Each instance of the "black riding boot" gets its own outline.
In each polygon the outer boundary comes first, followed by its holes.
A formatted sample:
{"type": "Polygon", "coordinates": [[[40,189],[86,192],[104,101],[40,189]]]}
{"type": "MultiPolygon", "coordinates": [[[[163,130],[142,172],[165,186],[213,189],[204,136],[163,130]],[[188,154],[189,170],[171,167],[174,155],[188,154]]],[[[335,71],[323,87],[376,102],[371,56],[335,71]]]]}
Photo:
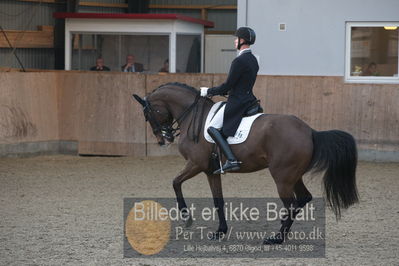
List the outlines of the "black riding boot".
{"type": "Polygon", "coordinates": [[[222,172],[220,168],[213,173],[216,174],[220,174],[223,172],[235,171],[240,169],[240,166],[241,162],[238,162],[233,153],[229,145],[224,137],[220,131],[213,127],[209,127],[207,131],[212,138],[220,148],[227,159],[226,163],[222,166],[223,171],[222,172]]]}

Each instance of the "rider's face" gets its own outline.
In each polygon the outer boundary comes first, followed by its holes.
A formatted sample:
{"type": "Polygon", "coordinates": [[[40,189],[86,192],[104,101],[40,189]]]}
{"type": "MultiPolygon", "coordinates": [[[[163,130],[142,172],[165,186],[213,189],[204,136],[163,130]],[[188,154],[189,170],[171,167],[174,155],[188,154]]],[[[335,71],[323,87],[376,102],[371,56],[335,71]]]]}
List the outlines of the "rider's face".
{"type": "MultiPolygon", "coordinates": [[[[237,37],[234,41],[234,45],[237,50],[238,48],[239,38],[237,37]]],[[[244,39],[240,39],[240,43],[244,43],[244,39]]]]}

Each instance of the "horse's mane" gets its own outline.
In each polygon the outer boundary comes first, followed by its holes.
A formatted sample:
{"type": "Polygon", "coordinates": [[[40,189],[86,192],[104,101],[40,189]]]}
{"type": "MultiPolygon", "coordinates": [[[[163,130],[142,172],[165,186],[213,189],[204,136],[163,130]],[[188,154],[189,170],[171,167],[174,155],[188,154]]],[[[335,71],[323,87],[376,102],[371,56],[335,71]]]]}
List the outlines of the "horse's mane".
{"type": "Polygon", "coordinates": [[[158,87],[152,91],[154,92],[159,89],[165,86],[175,86],[183,88],[192,91],[190,92],[199,93],[199,91],[195,88],[186,84],[178,82],[168,82],[170,83],[163,84],[158,87]]]}
{"type": "MultiPolygon", "coordinates": [[[[196,94],[199,94],[199,90],[198,90],[195,88],[186,84],[178,82],[168,82],[170,83],[166,83],[162,85],[161,85],[152,91],[154,92],[164,87],[169,86],[174,86],[188,90],[196,94]]],[[[214,103],[210,98],[206,97],[205,98],[205,102],[213,104],[214,103]]]]}

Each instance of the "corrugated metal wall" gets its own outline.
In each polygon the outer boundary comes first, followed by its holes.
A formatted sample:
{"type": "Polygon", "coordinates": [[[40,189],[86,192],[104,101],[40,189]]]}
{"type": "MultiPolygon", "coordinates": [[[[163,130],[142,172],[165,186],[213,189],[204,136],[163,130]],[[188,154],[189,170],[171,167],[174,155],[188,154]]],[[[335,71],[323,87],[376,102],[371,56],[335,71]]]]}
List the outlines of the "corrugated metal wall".
{"type": "MultiPolygon", "coordinates": [[[[7,30],[21,29],[31,30],[35,30],[38,25],[54,25],[54,20],[52,16],[53,12],[55,12],[55,4],[41,3],[23,2],[12,0],[0,0],[0,25],[7,30]]],[[[234,30],[236,27],[236,10],[208,10],[208,19],[215,22],[215,28],[212,30],[234,30]]],[[[210,5],[214,6],[221,5],[236,5],[238,0],[151,0],[149,4],[170,5],[210,5]]],[[[79,6],[79,12],[119,13],[125,13],[126,10],[121,8],[93,7],[79,6]]],[[[177,13],[200,18],[201,14],[199,10],[167,9],[151,9],[150,13],[177,13]]],[[[95,2],[120,4],[127,2],[124,0],[86,0],[86,2],[95,2]]]]}
{"type": "MultiPolygon", "coordinates": [[[[237,11],[235,10],[208,10],[208,20],[215,22],[215,27],[209,30],[222,31],[233,31],[236,29],[237,11]]],[[[185,6],[204,5],[214,6],[237,5],[237,0],[150,0],[150,4],[157,5],[181,5],[185,6]]],[[[175,13],[190,16],[197,18],[201,18],[201,10],[193,10],[171,9],[153,9],[149,11],[152,13],[175,13]]]]}
{"type": "MultiPolygon", "coordinates": [[[[12,0],[0,0],[0,25],[6,30],[37,30],[37,26],[42,25],[54,25],[53,13],[55,12],[56,8],[55,4],[44,3],[24,2],[12,0]]],[[[54,60],[53,49],[30,49],[20,48],[16,50],[25,68],[50,69],[54,68],[54,60]]],[[[210,30],[223,31],[233,31],[236,27],[237,14],[236,10],[208,10],[208,20],[215,22],[215,28],[210,30]]],[[[150,4],[169,5],[230,5],[236,5],[238,0],[150,0],[150,4]]],[[[19,65],[16,59],[11,53],[12,50],[8,48],[0,48],[0,67],[9,67],[18,68],[19,65]]],[[[198,18],[202,17],[200,10],[167,9],[151,9],[150,13],[176,13],[198,18]]],[[[125,13],[126,9],[118,8],[96,7],[88,7],[80,6],[78,12],[116,13],[125,13]]],[[[124,0],[85,0],[89,2],[114,3],[118,4],[127,2],[124,0]]]]}
{"type": "MultiPolygon", "coordinates": [[[[53,49],[34,49],[29,48],[25,49],[17,49],[16,51],[17,55],[23,64],[24,68],[43,69],[52,69],[54,65],[54,55],[53,49]]],[[[16,58],[12,53],[12,49],[2,48],[0,50],[0,67],[21,68],[16,58]]]]}
{"type": "MultiPolygon", "coordinates": [[[[52,16],[56,9],[54,4],[38,3],[34,3],[15,1],[6,0],[4,1],[0,1],[0,25],[6,30],[37,30],[37,26],[42,25],[54,25],[54,20],[52,16]]],[[[23,48],[15,50],[25,68],[46,69],[51,69],[54,65],[54,60],[53,49],[21,49],[23,48]]],[[[6,67],[19,68],[20,66],[16,58],[12,53],[12,49],[6,48],[0,48],[0,67],[6,67]]]]}
{"type": "Polygon", "coordinates": [[[221,5],[235,5],[237,4],[237,0],[150,0],[150,4],[169,5],[183,5],[187,6],[194,5],[210,5],[214,6],[221,5]]]}
{"type": "Polygon", "coordinates": [[[55,12],[55,5],[53,4],[25,2],[6,0],[2,0],[0,3],[0,24],[4,29],[11,30],[36,30],[38,25],[54,25],[54,20],[52,16],[53,12],[55,12]]]}
{"type": "Polygon", "coordinates": [[[122,4],[125,4],[126,2],[126,0],[83,0],[86,2],[104,3],[122,4]]]}
{"type": "Polygon", "coordinates": [[[212,21],[215,23],[215,27],[210,30],[225,31],[235,31],[237,26],[237,11],[235,10],[209,10],[208,13],[208,20],[212,21]]]}

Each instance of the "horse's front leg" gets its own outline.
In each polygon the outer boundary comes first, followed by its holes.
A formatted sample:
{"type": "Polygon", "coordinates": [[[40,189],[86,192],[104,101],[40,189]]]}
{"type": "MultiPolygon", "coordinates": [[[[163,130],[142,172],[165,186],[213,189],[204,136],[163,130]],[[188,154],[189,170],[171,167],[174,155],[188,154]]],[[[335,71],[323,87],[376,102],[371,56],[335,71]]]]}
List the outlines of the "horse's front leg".
{"type": "Polygon", "coordinates": [[[190,161],[189,160],[185,167],[180,173],[177,177],[174,178],[173,183],[173,187],[175,192],[179,210],[182,212],[182,216],[186,221],[186,227],[190,227],[192,223],[192,219],[187,208],[187,206],[183,196],[182,189],[182,183],[187,180],[193,177],[199,173],[201,172],[200,168],[194,164],[190,161]]]}
{"type": "Polygon", "coordinates": [[[226,221],[224,210],[224,201],[222,189],[221,176],[219,175],[207,175],[209,184],[211,189],[214,201],[214,205],[217,210],[219,221],[219,225],[218,230],[214,233],[213,238],[215,240],[223,237],[227,232],[228,227],[226,221]]]}

